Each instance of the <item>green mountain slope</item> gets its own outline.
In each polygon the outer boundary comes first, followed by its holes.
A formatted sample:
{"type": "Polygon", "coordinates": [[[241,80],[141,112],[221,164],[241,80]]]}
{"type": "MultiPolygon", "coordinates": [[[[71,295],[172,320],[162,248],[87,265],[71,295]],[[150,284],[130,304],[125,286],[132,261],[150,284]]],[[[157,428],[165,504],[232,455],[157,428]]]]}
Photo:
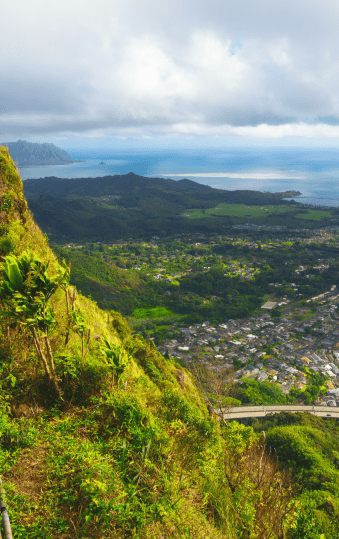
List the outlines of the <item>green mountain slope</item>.
{"type": "Polygon", "coordinates": [[[52,177],[24,181],[25,194],[38,225],[56,241],[112,241],[120,238],[137,237],[147,237],[177,233],[199,231],[204,232],[221,230],[235,223],[240,223],[249,218],[245,215],[236,216],[218,212],[209,214],[198,212],[193,220],[187,210],[215,208],[220,203],[264,205],[269,204],[277,205],[282,208],[280,215],[268,214],[254,218],[254,222],[270,224],[283,224],[286,212],[289,213],[289,223],[292,227],[291,213],[292,204],[282,199],[283,193],[262,193],[255,191],[227,191],[213,188],[185,179],[177,181],[160,178],[148,178],[129,173],[129,174],[95,178],[65,179],[52,177]]]}
{"type": "Polygon", "coordinates": [[[55,247],[55,251],[60,259],[65,258],[72,266],[71,282],[86,296],[91,296],[98,304],[102,308],[108,310],[114,309],[126,315],[131,313],[136,306],[143,305],[156,302],[160,293],[156,294],[153,286],[153,289],[147,287],[147,282],[145,278],[141,278],[137,271],[129,270],[127,271],[116,266],[110,259],[99,256],[95,251],[86,253],[81,250],[71,250],[55,247]]]}
{"type": "Polygon", "coordinates": [[[1,293],[0,362],[0,466],[5,498],[12,523],[14,537],[23,539],[182,538],[236,539],[321,538],[315,525],[313,534],[305,535],[304,514],[311,515],[310,519],[321,519],[323,509],[310,507],[298,499],[289,474],[279,470],[274,458],[267,452],[263,435],[235,422],[223,426],[207,407],[204,395],[199,392],[190,374],[173,360],[167,360],[139,336],[132,336],[126,322],[119,313],[104,312],[66,283],[67,268],[60,266],[28,211],[23,197],[21,180],[6,149],[0,148],[1,293]],[[50,366],[49,373],[44,367],[43,356],[50,366]]]}

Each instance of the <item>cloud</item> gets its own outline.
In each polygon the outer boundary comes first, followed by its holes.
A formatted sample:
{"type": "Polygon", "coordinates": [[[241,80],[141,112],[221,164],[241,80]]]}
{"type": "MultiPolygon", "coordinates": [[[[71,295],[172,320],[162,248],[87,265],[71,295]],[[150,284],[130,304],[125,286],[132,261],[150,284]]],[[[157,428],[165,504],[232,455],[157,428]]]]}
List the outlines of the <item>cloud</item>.
{"type": "Polygon", "coordinates": [[[339,69],[337,62],[339,43],[337,28],[339,5],[336,1],[302,0],[209,0],[164,0],[160,3],[153,0],[61,0],[49,2],[43,0],[17,1],[7,5],[6,14],[0,21],[0,126],[1,140],[42,136],[140,136],[189,133],[193,135],[232,134],[239,136],[290,136],[336,136],[339,119],[339,69]]]}

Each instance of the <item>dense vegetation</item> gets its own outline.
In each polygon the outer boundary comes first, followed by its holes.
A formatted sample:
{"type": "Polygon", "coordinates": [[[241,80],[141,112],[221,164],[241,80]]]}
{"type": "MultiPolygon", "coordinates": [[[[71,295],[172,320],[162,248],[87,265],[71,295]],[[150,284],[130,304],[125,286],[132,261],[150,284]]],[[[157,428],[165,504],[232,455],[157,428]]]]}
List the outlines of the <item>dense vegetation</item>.
{"type": "Polygon", "coordinates": [[[254,420],[253,425],[256,431],[267,430],[267,442],[272,451],[276,452],[281,466],[293,473],[294,483],[301,493],[299,500],[305,504],[305,514],[309,520],[309,528],[306,532],[307,524],[305,517],[303,535],[299,532],[298,537],[317,537],[322,531],[325,537],[336,537],[339,523],[338,503],[339,499],[338,482],[338,453],[339,429],[336,420],[325,420],[304,414],[288,414],[284,413],[262,421],[254,420]]]}
{"type": "MultiPolygon", "coordinates": [[[[227,191],[213,188],[185,179],[177,181],[159,178],[147,178],[130,173],[122,176],[109,176],[98,178],[66,179],[56,178],[31,179],[24,182],[25,194],[37,224],[55,241],[115,241],[119,239],[136,238],[149,239],[153,236],[168,236],[176,233],[211,232],[217,233],[228,232],[233,225],[248,223],[270,226],[274,225],[285,226],[288,216],[288,227],[298,227],[302,222],[304,226],[315,227],[319,221],[324,225],[338,223],[337,209],[329,211],[308,211],[307,207],[295,202],[284,200],[284,193],[263,193],[256,191],[227,191]]],[[[286,195],[293,196],[293,192],[286,195]]]]}
{"type": "Polygon", "coordinates": [[[207,408],[204,394],[198,390],[190,374],[173,359],[167,360],[139,335],[132,335],[129,326],[119,313],[101,311],[92,301],[79,294],[68,282],[67,265],[60,266],[26,208],[20,178],[6,150],[0,148],[1,287],[0,396],[0,449],[1,477],[15,537],[25,539],[151,538],[270,539],[334,539],[338,537],[337,444],[338,431],[336,424],[300,417],[294,430],[288,417],[285,422],[249,427],[233,422],[224,425],[207,408]],[[277,450],[281,465],[268,446],[277,450]],[[267,446],[263,432],[267,429],[267,446]]]}
{"type": "MultiPolygon", "coordinates": [[[[289,235],[281,234],[272,238],[267,233],[236,234],[232,236],[200,235],[173,237],[162,240],[158,239],[147,242],[132,240],[111,245],[90,243],[82,246],[72,245],[68,247],[53,246],[60,260],[65,259],[72,264],[71,282],[84,294],[93,298],[101,308],[117,310],[128,316],[132,325],[145,335],[153,335],[158,343],[168,333],[167,329],[178,323],[182,325],[207,320],[219,324],[230,318],[254,316],[268,297],[274,293],[277,300],[286,296],[294,305],[328,289],[334,284],[339,286],[338,269],[338,244],[333,240],[321,244],[322,237],[310,232],[304,232],[305,237],[293,241],[289,235]],[[325,261],[327,267],[319,266],[319,257],[325,261]],[[297,273],[301,264],[308,270],[297,273]],[[142,318],[138,309],[146,309],[142,318]],[[167,310],[150,311],[159,307],[167,310]],[[273,288],[272,283],[279,285],[273,288]]],[[[278,308],[272,315],[282,315],[278,308]]]]}

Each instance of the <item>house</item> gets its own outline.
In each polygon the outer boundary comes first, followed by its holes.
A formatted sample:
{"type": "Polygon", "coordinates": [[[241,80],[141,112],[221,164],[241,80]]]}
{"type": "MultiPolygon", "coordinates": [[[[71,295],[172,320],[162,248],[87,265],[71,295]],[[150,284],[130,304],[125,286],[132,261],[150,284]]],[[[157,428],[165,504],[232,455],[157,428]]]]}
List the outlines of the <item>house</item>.
{"type": "Polygon", "coordinates": [[[268,301],[260,307],[263,309],[272,310],[277,304],[277,302],[269,301],[268,301]]]}

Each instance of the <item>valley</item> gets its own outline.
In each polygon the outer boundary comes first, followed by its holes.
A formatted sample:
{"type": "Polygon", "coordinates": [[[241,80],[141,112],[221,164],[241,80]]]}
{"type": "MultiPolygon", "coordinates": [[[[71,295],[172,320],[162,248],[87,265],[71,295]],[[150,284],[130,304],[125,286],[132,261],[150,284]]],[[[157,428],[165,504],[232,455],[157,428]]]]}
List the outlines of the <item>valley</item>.
{"type": "Polygon", "coordinates": [[[303,229],[287,230],[276,227],[271,229],[233,229],[233,236],[195,235],[179,235],[165,239],[155,238],[147,242],[130,240],[114,244],[97,244],[54,246],[58,256],[72,262],[74,284],[85,293],[90,294],[103,308],[124,311],[134,331],[155,342],[159,351],[180,361],[193,372],[201,367],[218,372],[229,370],[238,384],[231,392],[234,397],[245,404],[267,403],[267,389],[269,385],[277,391],[269,402],[299,402],[336,405],[339,397],[339,318],[337,310],[339,279],[338,270],[339,247],[336,229],[303,229]],[[256,385],[256,393],[249,397],[248,383],[256,385]]]}

